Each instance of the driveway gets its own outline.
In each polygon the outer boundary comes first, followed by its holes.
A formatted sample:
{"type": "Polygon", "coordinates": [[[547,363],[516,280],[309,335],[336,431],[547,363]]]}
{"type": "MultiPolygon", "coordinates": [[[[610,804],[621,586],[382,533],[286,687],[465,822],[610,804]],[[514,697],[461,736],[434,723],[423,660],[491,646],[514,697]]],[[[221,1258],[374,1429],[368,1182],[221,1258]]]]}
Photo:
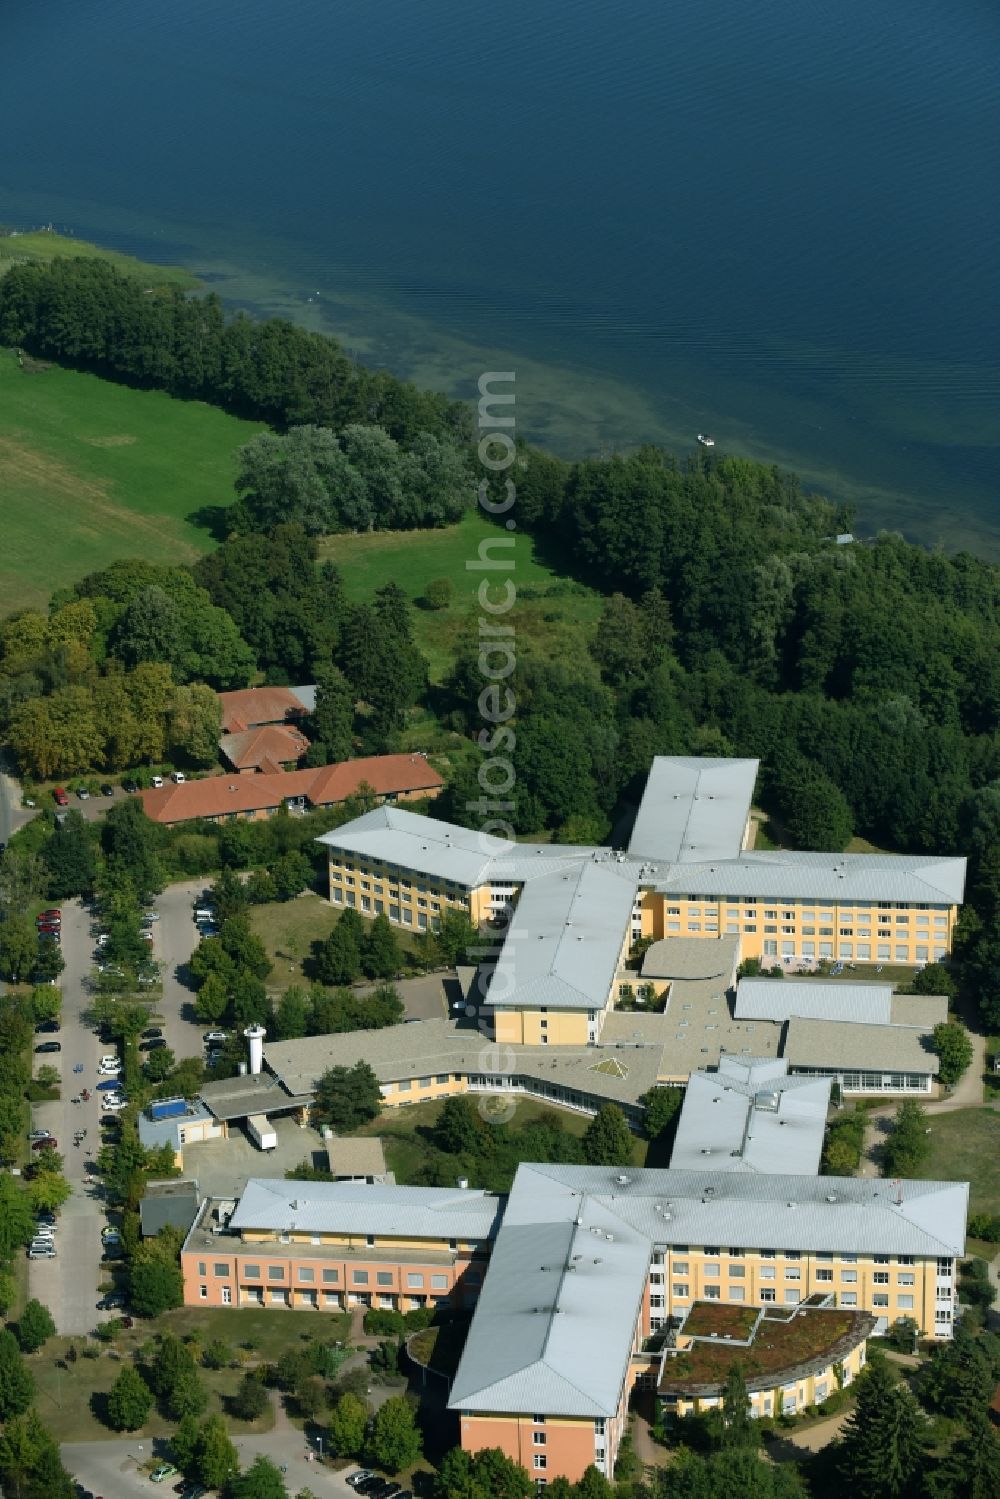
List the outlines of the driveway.
{"type": "Polygon", "coordinates": [[[190,984],[188,964],[200,937],[193,918],[194,899],[205,887],[205,879],[198,879],[168,886],[152,905],[161,917],[153,926],[153,956],[163,965],[162,998],[156,1006],[165,1038],[178,1060],[190,1056],[203,1057],[203,1027],[194,1019],[194,993],[190,984]]]}
{"type": "Polygon", "coordinates": [[[326,1167],[327,1159],[325,1144],[317,1130],[298,1125],[293,1118],[279,1116],[270,1120],[277,1137],[277,1147],[265,1153],[252,1143],[237,1122],[231,1124],[229,1137],[192,1143],[184,1148],[184,1175],[196,1178],[203,1195],[229,1197],[240,1195],[250,1177],[284,1177],[285,1173],[305,1160],[326,1167]]]}
{"type": "Polygon", "coordinates": [[[49,1307],[60,1334],[78,1334],[90,1331],[101,1316],[94,1310],[101,1278],[101,1228],[105,1214],[98,1184],[87,1177],[89,1153],[98,1151],[100,1137],[97,1064],[102,1048],[96,1035],[82,1022],[81,1015],[91,1000],[83,984],[91,969],[94,943],[90,934],[91,916],[78,901],[63,902],[62,947],[66,968],[61,979],[63,999],[59,1055],[34,1057],[36,1066],[48,1062],[61,1067],[61,1100],[33,1106],[31,1126],[49,1128],[57,1139],[73,1194],[61,1211],[57,1233],[58,1258],[29,1262],[29,1292],[49,1307]],[[74,1105],[71,1100],[85,1086],[93,1094],[88,1102],[74,1105]],[[73,1147],[74,1131],[86,1128],[88,1137],[81,1147],[73,1147]],[[74,1065],[82,1065],[82,1073],[74,1073],[74,1065]]]}

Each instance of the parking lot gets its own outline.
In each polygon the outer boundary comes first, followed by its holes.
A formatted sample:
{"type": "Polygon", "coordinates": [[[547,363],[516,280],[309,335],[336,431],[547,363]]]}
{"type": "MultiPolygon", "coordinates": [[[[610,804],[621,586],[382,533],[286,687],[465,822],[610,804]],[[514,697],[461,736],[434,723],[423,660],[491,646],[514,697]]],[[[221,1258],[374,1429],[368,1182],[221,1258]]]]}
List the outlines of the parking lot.
{"type": "MultiPolygon", "coordinates": [[[[32,1128],[47,1128],[57,1141],[73,1194],[60,1212],[56,1234],[57,1258],[29,1261],[29,1292],[50,1308],[59,1334],[79,1334],[89,1331],[103,1315],[95,1310],[101,1286],[108,1276],[108,1266],[102,1267],[101,1229],[105,1222],[105,1203],[92,1164],[100,1145],[101,1094],[96,1090],[98,1057],[115,1048],[104,1046],[82,1018],[92,999],[86,984],[94,964],[93,914],[76,900],[62,904],[62,951],[66,966],[60,980],[63,994],[61,1029],[57,1037],[37,1036],[36,1044],[57,1038],[62,1048],[59,1054],[34,1056],[36,1066],[49,1062],[61,1072],[61,1098],[32,1108],[32,1128]],[[78,1147],[73,1144],[75,1132],[86,1130],[86,1137],[78,1147]],[[85,1088],[92,1094],[88,1101],[72,1102],[85,1088]]],[[[162,918],[154,925],[153,955],[165,964],[162,1000],[156,1000],[157,1020],[177,1058],[202,1053],[202,1028],[194,1022],[191,991],[185,986],[186,966],[198,938],[192,903],[203,882],[173,886],[154,903],[162,918]]]]}
{"type": "Polygon", "coordinates": [[[325,1145],[318,1131],[308,1126],[299,1126],[292,1117],[279,1117],[269,1120],[277,1136],[277,1148],[264,1152],[251,1142],[238,1123],[230,1124],[230,1137],[191,1143],[184,1150],[184,1173],[197,1179],[202,1195],[240,1196],[248,1179],[255,1176],[281,1177],[304,1160],[326,1167],[327,1161],[325,1145]]]}

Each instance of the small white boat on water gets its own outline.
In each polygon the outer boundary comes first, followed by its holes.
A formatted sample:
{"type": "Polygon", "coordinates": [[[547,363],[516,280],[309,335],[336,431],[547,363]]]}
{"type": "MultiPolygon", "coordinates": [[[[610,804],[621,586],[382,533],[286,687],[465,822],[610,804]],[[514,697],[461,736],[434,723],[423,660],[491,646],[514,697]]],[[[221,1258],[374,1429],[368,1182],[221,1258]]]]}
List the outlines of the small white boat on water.
{"type": "Polygon", "coordinates": [[[715,438],[708,434],[700,433],[697,436],[697,442],[701,445],[706,448],[714,447],[715,443],[715,438]]]}

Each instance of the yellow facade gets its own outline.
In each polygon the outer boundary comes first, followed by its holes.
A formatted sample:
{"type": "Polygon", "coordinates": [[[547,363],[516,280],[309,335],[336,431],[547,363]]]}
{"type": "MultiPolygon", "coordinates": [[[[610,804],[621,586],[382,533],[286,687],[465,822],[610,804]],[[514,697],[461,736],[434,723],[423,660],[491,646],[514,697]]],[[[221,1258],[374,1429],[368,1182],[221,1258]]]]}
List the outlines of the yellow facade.
{"type": "Polygon", "coordinates": [[[651,1266],[651,1291],[663,1304],[651,1303],[658,1318],[685,1313],[696,1300],[718,1300],[725,1303],[792,1305],[815,1293],[834,1296],[836,1305],[865,1311],[892,1322],[912,1316],[926,1337],[951,1336],[951,1298],[954,1285],[954,1261],[922,1260],[911,1257],[802,1252],[776,1246],[773,1252],[722,1246],[674,1246],[651,1266]],[[947,1318],[937,1316],[938,1306],[949,1311],[947,1318]]]}
{"type": "Polygon", "coordinates": [[[433,1101],[446,1098],[468,1090],[466,1077],[448,1073],[434,1075],[399,1080],[382,1084],[382,1100],[384,1106],[395,1107],[413,1103],[433,1101]]]}
{"type": "Polygon", "coordinates": [[[642,936],[656,940],[673,936],[712,939],[724,935],[739,935],[742,958],[759,958],[766,963],[780,963],[783,958],[915,964],[938,960],[950,953],[959,907],[941,904],[807,902],[797,898],[730,900],[716,896],[699,898],[696,894],[669,895],[646,890],[641,901],[642,936]]]}
{"type": "Polygon", "coordinates": [[[416,932],[437,930],[442,910],[451,908],[463,912],[477,925],[487,918],[489,889],[482,887],[473,892],[456,882],[441,880],[418,872],[405,870],[381,860],[339,853],[328,861],[330,902],[338,908],[352,907],[368,918],[384,913],[392,923],[416,932]]]}
{"type": "Polygon", "coordinates": [[[584,1046],[588,1045],[590,1010],[504,1009],[498,1007],[493,1010],[496,1042],[505,1044],[584,1046]]]}
{"type": "MultiPolygon", "coordinates": [[[[755,1417],[777,1416],[783,1413],[790,1414],[821,1403],[840,1388],[849,1386],[865,1366],[867,1340],[863,1340],[840,1359],[818,1370],[813,1370],[789,1381],[750,1391],[751,1414],[755,1417]]],[[[721,1394],[710,1397],[680,1397],[667,1401],[668,1408],[681,1417],[702,1413],[721,1404],[721,1394]]],[[[735,1359],[740,1350],[733,1350],[735,1359]]]]}

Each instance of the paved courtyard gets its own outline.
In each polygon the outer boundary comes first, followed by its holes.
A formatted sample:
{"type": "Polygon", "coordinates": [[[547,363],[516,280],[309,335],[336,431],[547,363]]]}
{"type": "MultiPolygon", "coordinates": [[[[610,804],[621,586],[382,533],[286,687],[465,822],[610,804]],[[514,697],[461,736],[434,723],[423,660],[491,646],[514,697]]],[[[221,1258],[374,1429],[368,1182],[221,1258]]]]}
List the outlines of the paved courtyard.
{"type": "Polygon", "coordinates": [[[250,1177],[281,1177],[304,1160],[325,1167],[327,1160],[324,1142],[316,1129],[299,1126],[290,1116],[270,1119],[279,1140],[273,1151],[262,1151],[250,1141],[239,1124],[230,1125],[230,1137],[194,1143],[184,1148],[184,1175],[196,1178],[203,1195],[239,1196],[250,1177]]]}

